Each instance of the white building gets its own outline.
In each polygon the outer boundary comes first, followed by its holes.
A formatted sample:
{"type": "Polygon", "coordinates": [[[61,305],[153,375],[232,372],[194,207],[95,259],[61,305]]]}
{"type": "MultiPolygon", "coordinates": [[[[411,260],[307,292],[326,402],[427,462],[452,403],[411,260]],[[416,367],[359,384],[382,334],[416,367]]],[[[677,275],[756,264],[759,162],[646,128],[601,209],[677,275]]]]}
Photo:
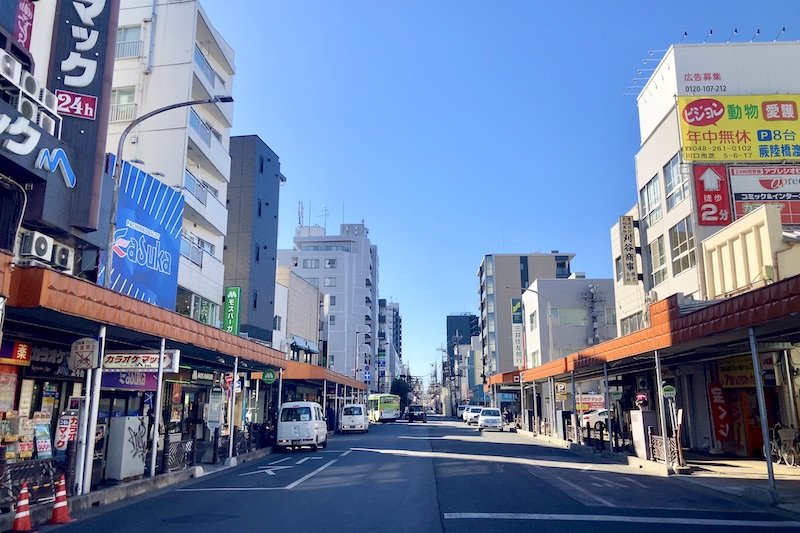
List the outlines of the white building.
{"type": "Polygon", "coordinates": [[[378,391],[383,392],[390,392],[392,381],[400,376],[402,365],[402,318],[400,314],[399,303],[393,302],[388,302],[384,299],[379,299],[378,351],[376,372],[379,380],[378,391]]]}
{"type": "MultiPolygon", "coordinates": [[[[793,215],[788,203],[775,199],[774,193],[800,194],[800,166],[786,166],[787,162],[800,160],[795,141],[782,138],[782,133],[796,131],[800,77],[795,69],[787,67],[800,61],[800,42],[689,44],[674,45],[668,50],[638,96],[641,147],[635,158],[639,203],[626,213],[634,221],[622,235],[619,222],[611,229],[612,253],[616,268],[615,290],[620,334],[630,333],[649,323],[648,304],[677,293],[700,301],[725,294],[709,286],[701,243],[727,225],[766,202],[781,206],[783,224],[800,224],[800,215],[793,215]],[[777,164],[788,179],[772,190],[757,178],[775,171],[777,164]],[[623,251],[621,240],[632,238],[628,252],[623,251]]],[[[748,287],[766,282],[767,270],[749,270],[748,287]]]]}
{"type": "MultiPolygon", "coordinates": [[[[276,274],[275,303],[275,314],[272,346],[286,353],[288,359],[316,365],[322,365],[319,355],[319,338],[321,306],[321,293],[316,287],[295,273],[288,266],[278,266],[276,274]]],[[[322,298],[324,308],[326,298],[322,298]]]]}
{"type": "MultiPolygon", "coordinates": [[[[233,118],[232,103],[216,103],[174,109],[144,121],[128,135],[123,150],[123,159],[143,161],[138,165],[164,182],[182,190],[185,201],[176,311],[207,324],[218,326],[224,285],[223,246],[228,217],[226,198],[230,174],[229,133],[233,118]]],[[[121,0],[107,150],[115,154],[122,131],[132,120],[158,108],[177,103],[231,95],[234,75],[234,52],[218,33],[198,1],[156,2],[149,0],[121,0]]]]}
{"type": "Polygon", "coordinates": [[[288,267],[330,297],[322,315],[322,339],[326,342],[328,367],[343,375],[353,376],[368,383],[371,390],[376,390],[378,380],[373,371],[373,362],[377,360],[378,304],[378,246],[372,245],[368,237],[368,230],[364,224],[341,224],[339,235],[327,235],[325,229],[319,226],[301,226],[297,228],[294,239],[294,250],[278,250],[278,265],[288,267]]]}

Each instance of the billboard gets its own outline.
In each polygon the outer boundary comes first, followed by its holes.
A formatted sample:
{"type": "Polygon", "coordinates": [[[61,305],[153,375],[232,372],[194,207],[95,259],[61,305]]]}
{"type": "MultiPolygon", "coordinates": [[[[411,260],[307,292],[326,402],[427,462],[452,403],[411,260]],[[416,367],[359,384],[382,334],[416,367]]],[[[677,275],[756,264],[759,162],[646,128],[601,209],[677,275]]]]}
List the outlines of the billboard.
{"type": "Polygon", "coordinates": [[[682,96],[678,98],[683,161],[714,162],[763,162],[800,161],[800,141],[798,137],[798,108],[800,104],[800,95],[772,94],[774,95],[693,97],[682,96]]]}
{"type": "Polygon", "coordinates": [[[636,252],[634,226],[634,221],[632,216],[620,216],[619,221],[620,244],[621,252],[622,279],[624,285],[638,285],[639,280],[636,261],[636,252]]]}
{"type": "MultiPolygon", "coordinates": [[[[184,200],[181,193],[127,162],[123,160],[119,190],[119,200],[116,218],[110,288],[132,297],[171,310],[175,310],[184,200]]],[[[100,256],[100,273],[98,283],[104,283],[105,251],[100,256]]],[[[109,154],[106,165],[110,172],[114,166],[114,156],[109,154]]]]}
{"type": "Polygon", "coordinates": [[[520,298],[511,298],[512,324],[513,366],[519,368],[524,366],[523,333],[523,315],[522,302],[520,298]]]}
{"type": "Polygon", "coordinates": [[[698,225],[705,226],[726,226],[732,221],[728,177],[725,165],[693,165],[693,175],[696,193],[698,220],[698,225]]]}
{"type": "Polygon", "coordinates": [[[226,331],[235,335],[239,334],[239,318],[241,295],[241,287],[227,287],[225,290],[223,328],[226,331]]]}
{"type": "Polygon", "coordinates": [[[788,224],[795,225],[800,224],[800,166],[796,165],[730,167],[729,170],[735,217],[740,218],[764,204],[777,205],[781,210],[781,221],[784,225],[788,224]]]}

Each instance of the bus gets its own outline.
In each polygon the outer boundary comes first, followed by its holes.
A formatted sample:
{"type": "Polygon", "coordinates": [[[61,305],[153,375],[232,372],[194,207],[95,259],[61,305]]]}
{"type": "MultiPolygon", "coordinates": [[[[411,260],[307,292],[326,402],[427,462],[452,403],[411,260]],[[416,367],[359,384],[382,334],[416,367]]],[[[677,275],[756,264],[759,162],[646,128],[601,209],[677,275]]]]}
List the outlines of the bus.
{"type": "Polygon", "coordinates": [[[370,394],[368,397],[368,404],[369,420],[372,422],[392,422],[397,420],[401,417],[400,408],[400,396],[392,394],[370,394]]]}

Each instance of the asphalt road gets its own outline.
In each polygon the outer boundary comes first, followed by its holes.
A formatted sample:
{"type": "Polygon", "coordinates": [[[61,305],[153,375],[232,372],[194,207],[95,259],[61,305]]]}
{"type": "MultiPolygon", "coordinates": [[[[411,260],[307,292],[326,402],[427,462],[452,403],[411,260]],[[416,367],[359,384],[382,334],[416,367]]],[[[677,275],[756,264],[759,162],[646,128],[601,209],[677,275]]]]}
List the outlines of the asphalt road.
{"type": "Polygon", "coordinates": [[[428,423],[372,425],[369,434],[333,435],[326,450],[307,450],[279,453],[126,502],[81,514],[72,525],[44,527],[42,531],[89,532],[196,532],[200,531],[275,532],[448,532],[573,531],[577,532],[744,531],[800,531],[799,521],[680,480],[649,476],[618,465],[602,464],[565,450],[534,444],[529,438],[507,432],[480,433],[458,421],[432,418],[428,423]]]}

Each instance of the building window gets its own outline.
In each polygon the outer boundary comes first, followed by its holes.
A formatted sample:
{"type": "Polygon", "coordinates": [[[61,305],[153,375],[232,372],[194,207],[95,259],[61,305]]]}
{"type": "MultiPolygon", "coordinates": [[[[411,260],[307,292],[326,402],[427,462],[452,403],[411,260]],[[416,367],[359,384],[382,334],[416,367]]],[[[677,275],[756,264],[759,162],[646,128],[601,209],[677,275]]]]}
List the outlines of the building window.
{"type": "Polygon", "coordinates": [[[131,26],[119,27],[117,30],[117,35],[115,57],[117,59],[139,57],[141,54],[142,43],[141,38],[141,28],[138,26],[131,26]]]}
{"type": "Polygon", "coordinates": [[[258,263],[260,262],[260,247],[257,243],[255,246],[255,262],[258,263]]]}
{"type": "Polygon", "coordinates": [[[336,278],[334,277],[324,277],[323,283],[325,288],[326,287],[336,287],[336,278]]]}
{"type": "Polygon", "coordinates": [[[666,280],[666,268],[667,260],[663,234],[649,245],[650,257],[650,269],[652,286],[656,286],[666,280]]]}
{"type": "Polygon", "coordinates": [[[253,293],[253,309],[257,309],[258,299],[258,292],[254,290],[253,293]]]}
{"type": "Polygon", "coordinates": [[[335,306],[336,304],[336,297],[335,295],[331,295],[329,301],[329,305],[331,306],[335,306]]]}
{"type": "Polygon", "coordinates": [[[214,257],[215,250],[215,246],[211,243],[199,238],[197,240],[197,245],[206,253],[214,257]]]}
{"type": "Polygon", "coordinates": [[[308,281],[309,285],[310,284],[313,286],[318,288],[319,286],[319,278],[317,277],[310,277],[305,279],[308,281]]]}
{"type": "Polygon", "coordinates": [[[332,269],[337,267],[337,263],[336,259],[325,259],[324,262],[324,268],[328,269],[332,269]]]}
{"type": "Polygon", "coordinates": [[[694,237],[688,216],[669,230],[669,236],[671,251],[673,274],[674,276],[696,265],[694,237]]]}
{"type": "Polygon", "coordinates": [[[642,312],[638,312],[630,316],[622,319],[620,324],[621,326],[621,335],[626,335],[637,331],[642,328],[642,312]]]}
{"type": "Polygon", "coordinates": [[[612,307],[605,307],[606,325],[609,326],[616,326],[616,310],[612,307]]]}
{"type": "Polygon", "coordinates": [[[278,315],[275,315],[273,321],[273,330],[275,331],[279,331],[281,330],[282,322],[282,317],[278,315]]]}
{"type": "Polygon", "coordinates": [[[669,211],[689,195],[689,182],[688,175],[684,175],[681,171],[680,166],[680,155],[676,154],[668,164],[663,169],[665,185],[665,191],[667,199],[667,210],[669,211]]]}
{"type": "Polygon", "coordinates": [[[329,317],[328,322],[330,326],[336,325],[335,324],[335,316],[334,314],[330,314],[329,317]]]}
{"type": "Polygon", "coordinates": [[[135,86],[113,88],[111,92],[111,104],[109,110],[109,122],[128,122],[133,120],[136,116],[135,95],[135,86]]]}
{"type": "Polygon", "coordinates": [[[263,201],[259,200],[257,202],[257,217],[260,218],[261,218],[262,214],[262,202],[263,201]]]}
{"type": "Polygon", "coordinates": [[[585,308],[559,308],[553,307],[550,309],[551,317],[551,324],[554,326],[587,326],[587,312],[585,308]]]}
{"type": "Polygon", "coordinates": [[[640,218],[648,227],[660,220],[662,215],[658,175],[655,175],[640,191],[640,218]]]}
{"type": "Polygon", "coordinates": [[[264,160],[263,155],[260,155],[259,158],[259,172],[263,174],[264,166],[264,160]]]}
{"type": "Polygon", "coordinates": [[[303,262],[303,268],[310,269],[318,269],[319,267],[319,259],[304,259],[303,262]]]}
{"type": "Polygon", "coordinates": [[[615,271],[616,279],[617,281],[621,281],[623,277],[623,267],[621,255],[615,259],[615,271]]]}

